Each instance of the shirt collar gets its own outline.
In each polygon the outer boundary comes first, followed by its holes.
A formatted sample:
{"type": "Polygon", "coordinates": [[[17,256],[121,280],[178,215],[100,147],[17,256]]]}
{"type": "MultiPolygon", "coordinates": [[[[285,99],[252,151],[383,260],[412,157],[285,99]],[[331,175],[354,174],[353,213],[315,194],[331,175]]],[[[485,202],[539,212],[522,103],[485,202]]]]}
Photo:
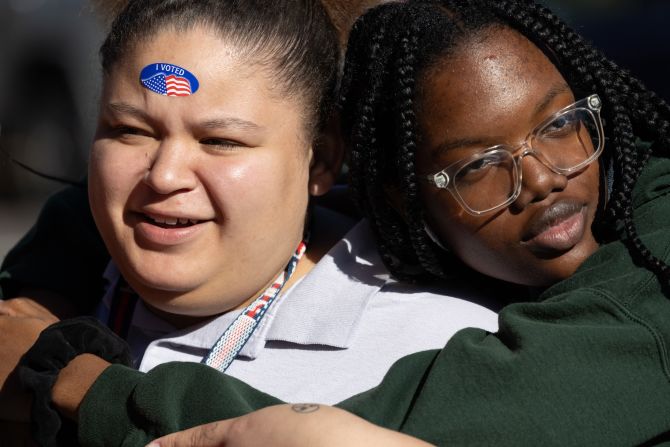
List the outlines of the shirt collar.
{"type": "Polygon", "coordinates": [[[265,332],[265,341],[281,341],[307,345],[323,345],[338,348],[348,348],[363,314],[370,300],[389,279],[389,274],[382,262],[373,243],[374,237],[366,221],[361,221],[352,228],[316,265],[309,274],[284,297],[275,310],[274,320],[265,332]]]}

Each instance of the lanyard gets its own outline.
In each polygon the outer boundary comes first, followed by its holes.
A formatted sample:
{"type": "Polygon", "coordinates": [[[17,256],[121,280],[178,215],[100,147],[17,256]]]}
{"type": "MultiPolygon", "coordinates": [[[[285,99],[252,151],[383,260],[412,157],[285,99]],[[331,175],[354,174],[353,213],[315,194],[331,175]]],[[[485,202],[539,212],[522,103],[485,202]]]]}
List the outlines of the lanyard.
{"type": "Polygon", "coordinates": [[[206,357],[201,362],[224,373],[250,338],[265,314],[293,273],[298,262],[306,251],[306,242],[302,240],[285,269],[277,277],[267,289],[238,315],[221,336],[210,350],[206,357]]]}
{"type": "MultiPolygon", "coordinates": [[[[206,355],[202,362],[223,372],[227,369],[254,332],[263,317],[294,271],[298,262],[306,251],[306,241],[301,241],[285,269],[275,279],[270,287],[250,304],[229,326],[206,355]]],[[[107,325],[118,335],[127,340],[128,333],[138,296],[125,281],[123,277],[119,277],[119,281],[117,285],[109,314],[107,318],[107,325]]]]}

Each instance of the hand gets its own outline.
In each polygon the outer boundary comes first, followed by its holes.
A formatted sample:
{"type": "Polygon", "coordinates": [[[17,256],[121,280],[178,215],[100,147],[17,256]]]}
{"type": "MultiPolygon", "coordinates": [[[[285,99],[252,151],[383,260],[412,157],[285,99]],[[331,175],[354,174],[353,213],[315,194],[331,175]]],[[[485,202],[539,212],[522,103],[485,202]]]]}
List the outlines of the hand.
{"type": "Polygon", "coordinates": [[[6,420],[20,422],[28,422],[30,417],[30,406],[32,397],[21,388],[15,370],[21,357],[34,343],[42,330],[46,328],[49,324],[40,318],[0,316],[0,420],[6,420]]]}
{"type": "Polygon", "coordinates": [[[341,409],[313,404],[288,404],[269,407],[237,418],[209,423],[163,437],[152,442],[146,447],[246,447],[271,445],[275,447],[326,447],[345,446],[425,447],[431,445],[415,438],[379,427],[341,409]]]}

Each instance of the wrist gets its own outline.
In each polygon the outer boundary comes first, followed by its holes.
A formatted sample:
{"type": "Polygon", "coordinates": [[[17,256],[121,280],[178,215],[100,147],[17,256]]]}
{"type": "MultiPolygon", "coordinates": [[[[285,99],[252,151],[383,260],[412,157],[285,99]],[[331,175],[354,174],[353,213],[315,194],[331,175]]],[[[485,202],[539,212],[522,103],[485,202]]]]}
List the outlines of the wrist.
{"type": "Polygon", "coordinates": [[[78,410],[86,394],[95,381],[105,369],[112,364],[92,354],[81,354],[76,357],[66,366],[59,373],[52,389],[52,403],[55,409],[63,416],[74,421],[78,421],[78,410]]]}
{"type": "Polygon", "coordinates": [[[61,409],[70,417],[76,418],[79,406],[90,386],[104,369],[103,365],[87,356],[80,359],[68,369],[62,377],[60,375],[73,361],[84,354],[88,353],[114,363],[131,364],[130,352],[126,343],[98,321],[91,317],[79,317],[56,323],[43,330],[35,343],[23,356],[17,368],[19,379],[24,389],[32,393],[33,397],[31,412],[32,435],[38,444],[49,447],[58,445],[57,439],[62,426],[62,417],[52,400],[53,387],[60,377],[61,383],[57,391],[61,409]],[[84,371],[87,364],[95,368],[91,371],[84,371]],[[79,379],[84,381],[80,384],[76,383],[79,379]]]}

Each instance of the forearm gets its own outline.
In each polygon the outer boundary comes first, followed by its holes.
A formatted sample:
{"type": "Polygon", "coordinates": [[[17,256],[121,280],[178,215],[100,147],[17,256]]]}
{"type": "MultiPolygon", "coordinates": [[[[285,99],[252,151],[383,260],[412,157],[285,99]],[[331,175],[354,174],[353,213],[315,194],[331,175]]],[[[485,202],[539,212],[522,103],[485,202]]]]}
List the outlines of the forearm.
{"type": "Polygon", "coordinates": [[[151,443],[148,447],[216,447],[224,445],[228,447],[253,447],[269,445],[276,447],[336,447],[343,446],[423,447],[431,445],[418,439],[374,425],[352,414],[338,408],[313,404],[284,404],[270,407],[233,419],[219,421],[199,426],[158,439],[151,443]]]}
{"type": "MultiPolygon", "coordinates": [[[[351,446],[371,447],[375,446],[386,447],[425,447],[431,445],[416,438],[375,425],[357,416],[336,407],[297,404],[283,406],[277,424],[288,425],[285,429],[290,436],[299,435],[305,446],[336,447],[344,445],[351,446]],[[306,407],[308,412],[304,412],[306,407]]],[[[300,445],[295,442],[290,442],[286,445],[300,445]]],[[[260,424],[265,423],[261,419],[260,424]]]]}

